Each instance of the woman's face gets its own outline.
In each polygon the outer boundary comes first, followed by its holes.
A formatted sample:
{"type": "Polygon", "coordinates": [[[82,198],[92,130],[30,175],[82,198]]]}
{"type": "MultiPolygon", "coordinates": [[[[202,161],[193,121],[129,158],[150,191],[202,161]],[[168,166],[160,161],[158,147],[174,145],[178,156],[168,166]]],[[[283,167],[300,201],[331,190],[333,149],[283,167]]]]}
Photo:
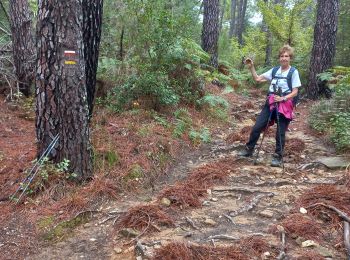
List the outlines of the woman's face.
{"type": "Polygon", "coordinates": [[[280,61],[281,66],[285,67],[289,66],[290,62],[291,59],[289,53],[287,52],[285,52],[281,54],[279,58],[279,63],[280,61]]]}

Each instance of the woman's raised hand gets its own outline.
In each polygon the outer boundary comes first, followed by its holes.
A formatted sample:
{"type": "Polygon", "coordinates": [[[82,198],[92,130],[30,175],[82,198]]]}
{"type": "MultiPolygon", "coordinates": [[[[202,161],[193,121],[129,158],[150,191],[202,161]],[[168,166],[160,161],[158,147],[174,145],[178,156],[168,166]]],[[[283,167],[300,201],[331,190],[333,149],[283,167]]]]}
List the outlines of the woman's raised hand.
{"type": "Polygon", "coordinates": [[[244,60],[244,64],[247,65],[248,68],[250,69],[254,64],[252,59],[251,58],[247,58],[244,60]]]}

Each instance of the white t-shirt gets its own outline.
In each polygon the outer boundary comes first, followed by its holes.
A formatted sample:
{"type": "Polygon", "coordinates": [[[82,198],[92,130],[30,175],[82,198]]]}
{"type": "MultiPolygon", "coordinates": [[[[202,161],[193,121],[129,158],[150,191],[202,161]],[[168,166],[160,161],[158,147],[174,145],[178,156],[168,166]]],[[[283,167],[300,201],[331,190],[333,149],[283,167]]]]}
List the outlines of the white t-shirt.
{"type": "MultiPolygon", "coordinates": [[[[266,72],[261,75],[266,79],[266,80],[271,81],[269,88],[269,92],[274,92],[273,85],[274,84],[275,84],[277,89],[282,87],[282,93],[289,93],[291,92],[288,85],[287,79],[286,79],[289,72],[290,68],[287,70],[283,72],[281,72],[281,66],[277,71],[275,75],[275,77],[285,77],[285,79],[281,79],[275,78],[272,81],[272,72],[273,68],[266,72]]],[[[292,75],[292,81],[291,79],[292,84],[292,88],[297,88],[301,86],[301,83],[298,71],[296,68],[292,75]]]]}

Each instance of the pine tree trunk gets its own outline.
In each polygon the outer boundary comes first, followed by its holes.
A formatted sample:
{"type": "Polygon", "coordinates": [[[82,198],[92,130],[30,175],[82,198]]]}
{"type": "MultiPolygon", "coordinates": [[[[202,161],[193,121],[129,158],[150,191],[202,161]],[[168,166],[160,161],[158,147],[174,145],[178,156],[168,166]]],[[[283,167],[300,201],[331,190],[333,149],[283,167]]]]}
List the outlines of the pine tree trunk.
{"type": "Polygon", "coordinates": [[[82,0],[83,12],[83,31],[84,49],[85,65],[86,77],[87,97],[89,109],[89,114],[91,118],[93,110],[93,106],[95,93],[96,79],[96,75],[98,64],[99,47],[100,43],[101,35],[102,18],[103,4],[103,0],[82,0]]]}
{"type": "MultiPolygon", "coordinates": [[[[266,40],[265,57],[265,65],[266,67],[270,67],[271,65],[272,45],[272,34],[268,27],[268,26],[265,21],[265,17],[262,24],[263,30],[266,34],[266,40]]],[[[265,4],[268,4],[268,0],[264,0],[265,4]]]]}
{"type": "Polygon", "coordinates": [[[337,21],[339,10],[339,0],[329,0],[325,1],[318,1],[316,22],[314,30],[314,39],[310,63],[310,68],[309,79],[307,87],[307,96],[312,99],[316,99],[322,94],[326,94],[325,91],[326,91],[325,87],[318,83],[317,78],[317,74],[321,73],[328,69],[332,66],[334,55],[335,57],[336,41],[337,25],[337,21]]]}
{"type": "Polygon", "coordinates": [[[219,27],[219,0],[204,0],[204,15],[203,19],[202,38],[202,46],[203,50],[209,53],[210,57],[209,64],[214,67],[218,67],[218,49],[219,27]]]}
{"type": "Polygon", "coordinates": [[[236,16],[236,0],[231,0],[231,7],[230,11],[231,17],[230,24],[229,37],[230,39],[234,36],[235,32],[236,16]]]}
{"type": "Polygon", "coordinates": [[[33,81],[34,77],[35,64],[34,47],[34,41],[31,27],[32,23],[29,10],[28,0],[12,0],[9,2],[10,12],[10,20],[12,36],[13,52],[14,63],[16,71],[16,74],[19,85],[19,89],[25,96],[29,96],[31,93],[31,85],[33,81]]]}
{"type": "Polygon", "coordinates": [[[238,41],[240,44],[241,46],[243,43],[243,34],[245,22],[245,17],[247,5],[247,0],[241,0],[239,6],[239,8],[238,13],[239,11],[238,20],[237,33],[238,41]]]}
{"type": "Polygon", "coordinates": [[[70,171],[78,175],[78,180],[85,180],[92,177],[92,152],[89,137],[87,94],[85,72],[85,63],[83,51],[83,25],[82,4],[81,0],[53,0],[51,1],[40,1],[38,17],[37,32],[38,43],[36,93],[36,131],[38,142],[38,155],[42,154],[57,133],[60,138],[58,143],[53,150],[50,157],[55,163],[67,158],[70,162],[70,171]]]}

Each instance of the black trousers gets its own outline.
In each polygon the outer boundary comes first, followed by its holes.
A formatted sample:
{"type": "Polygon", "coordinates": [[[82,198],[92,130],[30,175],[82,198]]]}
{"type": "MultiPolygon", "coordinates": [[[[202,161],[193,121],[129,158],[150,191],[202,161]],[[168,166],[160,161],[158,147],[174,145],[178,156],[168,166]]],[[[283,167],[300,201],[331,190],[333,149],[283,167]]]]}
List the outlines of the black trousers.
{"type": "MultiPolygon", "coordinates": [[[[259,138],[262,131],[264,131],[267,126],[268,120],[271,114],[271,120],[273,120],[277,123],[277,115],[276,110],[270,111],[269,107],[268,102],[266,102],[260,114],[257,118],[256,122],[250,134],[250,136],[249,140],[246,144],[247,148],[250,149],[254,149],[255,146],[259,138]]],[[[280,113],[279,116],[279,124],[277,124],[276,136],[276,144],[275,153],[281,156],[283,153],[283,151],[285,143],[285,133],[287,129],[290,122],[290,120],[285,117],[284,116],[284,115],[280,113]],[[280,130],[280,134],[279,134],[278,129],[280,130]],[[279,135],[280,136],[281,136],[281,141],[280,139],[279,135]]]]}

